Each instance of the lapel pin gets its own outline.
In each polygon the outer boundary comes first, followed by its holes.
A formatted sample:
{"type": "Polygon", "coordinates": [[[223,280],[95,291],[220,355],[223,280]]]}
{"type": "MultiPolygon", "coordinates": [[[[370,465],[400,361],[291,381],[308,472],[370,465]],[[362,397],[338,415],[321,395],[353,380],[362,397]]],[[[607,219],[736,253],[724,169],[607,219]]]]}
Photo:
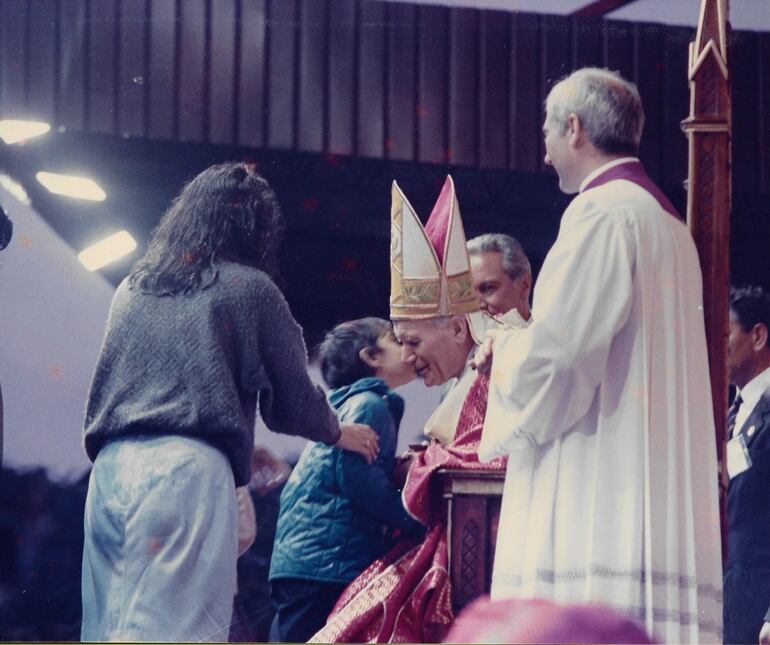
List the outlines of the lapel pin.
{"type": "Polygon", "coordinates": [[[752,425],[748,428],[747,433],[750,438],[754,434],[756,430],[756,426],[754,425],[752,425]]]}

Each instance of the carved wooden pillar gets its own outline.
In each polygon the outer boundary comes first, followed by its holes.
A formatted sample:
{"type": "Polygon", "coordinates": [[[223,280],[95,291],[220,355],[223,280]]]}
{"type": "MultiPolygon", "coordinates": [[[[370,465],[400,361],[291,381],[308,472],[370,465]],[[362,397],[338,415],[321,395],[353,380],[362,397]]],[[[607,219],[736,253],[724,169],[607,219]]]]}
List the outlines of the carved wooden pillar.
{"type": "MultiPolygon", "coordinates": [[[[690,114],[682,123],[689,145],[689,162],[687,220],[699,253],[703,276],[704,311],[715,419],[717,449],[723,480],[725,475],[725,433],[728,390],[726,360],[729,296],[729,244],[731,201],[731,103],[727,57],[727,39],[729,0],[702,0],[699,23],[695,40],[689,50],[690,114]]],[[[722,516],[723,555],[726,544],[725,502],[724,489],[720,486],[720,504],[722,516]]]]}

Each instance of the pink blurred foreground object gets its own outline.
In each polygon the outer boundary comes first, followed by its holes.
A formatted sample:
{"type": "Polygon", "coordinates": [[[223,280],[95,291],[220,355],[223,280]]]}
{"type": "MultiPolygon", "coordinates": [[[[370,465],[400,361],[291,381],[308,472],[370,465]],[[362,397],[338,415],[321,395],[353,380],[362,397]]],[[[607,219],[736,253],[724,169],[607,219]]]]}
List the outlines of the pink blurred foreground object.
{"type": "Polygon", "coordinates": [[[550,601],[537,599],[527,600],[516,599],[493,601],[487,595],[472,603],[458,615],[445,641],[451,643],[653,643],[643,628],[636,622],[603,605],[558,605],[550,601]]]}

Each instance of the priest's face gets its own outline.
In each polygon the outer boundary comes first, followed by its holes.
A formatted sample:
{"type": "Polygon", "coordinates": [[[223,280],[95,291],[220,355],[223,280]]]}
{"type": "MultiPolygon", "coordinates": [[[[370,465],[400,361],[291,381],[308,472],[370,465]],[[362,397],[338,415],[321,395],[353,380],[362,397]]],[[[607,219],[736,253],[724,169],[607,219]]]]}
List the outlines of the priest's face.
{"type": "Polygon", "coordinates": [[[470,350],[473,344],[465,318],[461,316],[452,316],[432,319],[394,322],[394,329],[397,337],[402,345],[402,360],[412,365],[417,375],[423,379],[425,384],[429,386],[439,385],[455,377],[459,376],[466,364],[470,350]]]}
{"type": "Polygon", "coordinates": [[[553,167],[557,172],[559,179],[559,187],[565,193],[570,194],[578,192],[580,184],[580,179],[575,157],[575,151],[570,142],[574,134],[569,123],[566,131],[558,124],[553,122],[547,111],[543,127],[544,143],[546,152],[544,160],[545,164],[553,167]]]}

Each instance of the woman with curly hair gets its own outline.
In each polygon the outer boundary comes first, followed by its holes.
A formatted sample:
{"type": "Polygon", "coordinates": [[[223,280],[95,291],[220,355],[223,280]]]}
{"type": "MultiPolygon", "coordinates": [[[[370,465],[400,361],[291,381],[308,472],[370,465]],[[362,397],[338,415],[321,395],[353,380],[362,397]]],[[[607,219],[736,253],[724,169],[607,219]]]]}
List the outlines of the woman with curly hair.
{"type": "Polygon", "coordinates": [[[183,189],[159,222],[147,250],[115,292],[88,400],[85,424],[85,447],[93,466],[86,505],[82,587],[83,601],[82,640],[190,641],[227,640],[236,585],[237,515],[235,487],[248,483],[257,409],[270,429],[361,452],[370,462],[377,454],[376,433],[358,424],[340,425],[322,392],[311,383],[306,371],[307,356],[300,328],[292,317],[283,296],[264,270],[272,268],[281,228],[280,208],[267,181],[244,163],[223,163],[204,170],[183,189]]]}

